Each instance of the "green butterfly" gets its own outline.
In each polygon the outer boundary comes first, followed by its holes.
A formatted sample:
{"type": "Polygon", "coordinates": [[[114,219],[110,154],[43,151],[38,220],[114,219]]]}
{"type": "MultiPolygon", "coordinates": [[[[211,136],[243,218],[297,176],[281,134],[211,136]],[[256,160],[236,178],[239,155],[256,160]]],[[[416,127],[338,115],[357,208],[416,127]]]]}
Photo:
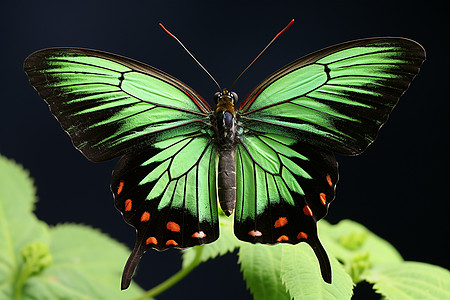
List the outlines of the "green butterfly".
{"type": "Polygon", "coordinates": [[[122,289],[128,288],[133,273],[143,253],[149,249],[185,248],[214,242],[219,236],[218,202],[228,217],[234,210],[234,234],[242,241],[267,244],[308,242],[319,260],[323,280],[331,283],[331,269],[329,259],[317,236],[316,222],[327,214],[329,204],[333,201],[338,177],[337,164],[333,152],[346,155],[359,155],[374,141],[380,128],[417,73],[425,58],[425,51],[417,42],[403,38],[369,38],[343,43],[318,51],[292,62],[264,80],[235,108],[237,94],[224,89],[213,95],[217,106],[214,110],[192,89],[177,79],[155,68],[127,58],[99,51],[75,48],[60,48],[46,49],[33,53],[25,60],[24,69],[33,85],[79,150],[91,161],[103,161],[122,156],[113,173],[111,187],[117,208],[123,215],[124,220],[138,231],[136,245],[126,265],[122,279],[122,289]]]}

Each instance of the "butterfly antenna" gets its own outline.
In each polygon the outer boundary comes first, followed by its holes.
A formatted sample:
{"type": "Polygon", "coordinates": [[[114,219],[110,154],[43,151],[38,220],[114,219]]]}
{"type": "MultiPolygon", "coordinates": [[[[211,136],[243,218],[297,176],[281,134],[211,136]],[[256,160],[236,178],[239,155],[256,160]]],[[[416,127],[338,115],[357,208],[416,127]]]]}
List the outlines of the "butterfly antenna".
{"type": "Polygon", "coordinates": [[[256,57],[240,74],[234,81],[230,87],[230,90],[238,80],[252,65],[265,51],[278,37],[282,34],[293,24],[294,20],[295,19],[292,19],[287,26],[276,35],[265,47],[256,57]]]}
{"type": "Polygon", "coordinates": [[[193,55],[184,45],[175,35],[170,32],[160,23],[159,24],[159,25],[166,33],[177,41],[184,49],[194,60],[207,74],[214,82],[217,86],[219,89],[219,91],[222,91],[221,87],[215,79],[207,70],[193,55]]]}

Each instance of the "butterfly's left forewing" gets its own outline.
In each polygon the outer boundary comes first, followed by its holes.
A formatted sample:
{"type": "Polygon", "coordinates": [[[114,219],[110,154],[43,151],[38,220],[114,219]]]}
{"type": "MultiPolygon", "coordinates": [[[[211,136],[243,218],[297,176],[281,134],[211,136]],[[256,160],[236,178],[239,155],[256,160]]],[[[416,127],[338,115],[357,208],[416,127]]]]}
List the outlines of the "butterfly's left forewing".
{"type": "Polygon", "coordinates": [[[316,222],[327,214],[328,205],[334,198],[334,189],[338,179],[337,164],[333,154],[310,145],[288,138],[273,134],[265,134],[257,133],[247,130],[241,138],[241,143],[236,146],[237,199],[235,217],[235,235],[241,240],[256,243],[274,244],[282,242],[294,244],[305,242],[311,245],[319,260],[323,277],[327,282],[331,282],[331,274],[330,263],[317,235],[316,222]]]}
{"type": "Polygon", "coordinates": [[[75,147],[89,159],[95,161],[104,161],[134,151],[139,151],[152,145],[154,143],[175,136],[197,132],[207,127],[206,121],[211,110],[208,104],[189,87],[173,77],[155,68],[125,57],[96,50],[76,48],[51,48],[38,51],[30,55],[24,62],[24,69],[29,77],[31,83],[48,104],[51,111],[63,128],[70,136],[75,147]]]}

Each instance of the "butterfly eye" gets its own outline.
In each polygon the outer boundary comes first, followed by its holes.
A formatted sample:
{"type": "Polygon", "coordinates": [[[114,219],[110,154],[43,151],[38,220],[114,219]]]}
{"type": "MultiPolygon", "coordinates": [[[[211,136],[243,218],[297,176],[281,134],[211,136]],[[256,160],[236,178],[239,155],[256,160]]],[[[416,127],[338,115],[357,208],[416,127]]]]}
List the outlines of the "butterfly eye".
{"type": "Polygon", "coordinates": [[[237,103],[238,99],[238,97],[237,93],[236,93],[232,91],[231,93],[233,101],[233,104],[237,103]]]}
{"type": "Polygon", "coordinates": [[[217,104],[218,104],[221,94],[221,92],[216,92],[213,97],[214,102],[217,104]]]}

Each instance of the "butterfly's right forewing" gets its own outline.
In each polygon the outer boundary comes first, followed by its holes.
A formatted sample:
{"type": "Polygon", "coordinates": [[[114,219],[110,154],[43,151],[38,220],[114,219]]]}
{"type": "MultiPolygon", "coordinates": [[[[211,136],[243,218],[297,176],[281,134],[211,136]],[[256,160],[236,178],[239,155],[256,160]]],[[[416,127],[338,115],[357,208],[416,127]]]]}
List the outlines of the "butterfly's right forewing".
{"type": "Polygon", "coordinates": [[[387,120],[389,115],[418,72],[425,58],[425,52],[421,45],[411,40],[403,38],[369,38],[338,44],[313,53],[299,59],[280,69],[258,85],[246,98],[240,107],[240,117],[244,127],[257,131],[278,134],[294,138],[333,152],[349,155],[361,154],[376,138],[379,130],[387,120]]]}

